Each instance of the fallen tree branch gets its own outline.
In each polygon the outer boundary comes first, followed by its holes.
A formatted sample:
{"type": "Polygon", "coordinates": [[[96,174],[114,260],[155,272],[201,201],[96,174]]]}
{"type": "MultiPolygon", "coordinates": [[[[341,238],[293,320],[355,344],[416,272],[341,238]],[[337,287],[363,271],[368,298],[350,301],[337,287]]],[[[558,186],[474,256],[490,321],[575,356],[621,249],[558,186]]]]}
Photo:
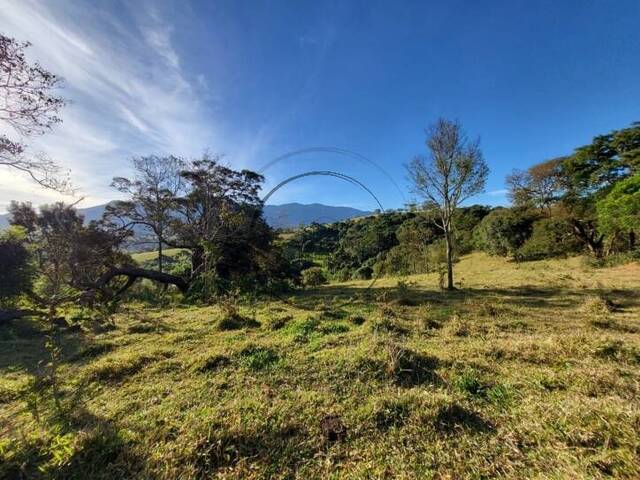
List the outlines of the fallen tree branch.
{"type": "Polygon", "coordinates": [[[123,294],[127,289],[131,287],[138,278],[144,278],[161,283],[166,285],[171,284],[175,285],[182,293],[186,293],[189,287],[188,282],[183,278],[173,275],[153,270],[149,270],[136,267],[125,266],[123,267],[114,267],[104,273],[96,283],[97,287],[103,290],[107,288],[108,283],[114,278],[120,276],[124,276],[128,277],[126,284],[115,293],[115,297],[123,294]]]}

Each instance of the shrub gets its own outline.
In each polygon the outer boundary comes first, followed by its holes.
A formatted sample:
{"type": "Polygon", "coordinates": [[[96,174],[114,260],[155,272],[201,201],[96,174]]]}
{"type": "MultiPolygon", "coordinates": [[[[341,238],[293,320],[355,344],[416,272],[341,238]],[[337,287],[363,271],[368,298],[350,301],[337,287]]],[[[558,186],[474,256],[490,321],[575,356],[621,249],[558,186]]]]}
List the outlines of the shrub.
{"type": "Polygon", "coordinates": [[[0,235],[0,265],[3,265],[0,269],[0,304],[9,303],[21,294],[30,288],[33,278],[33,270],[29,262],[30,256],[25,244],[25,238],[22,230],[14,227],[0,235]]]}
{"type": "Polygon", "coordinates": [[[321,267],[312,267],[302,271],[302,281],[304,285],[308,287],[312,287],[322,285],[327,283],[327,279],[321,267]]]}
{"type": "Polygon", "coordinates": [[[579,252],[581,248],[581,244],[576,238],[572,231],[571,227],[566,220],[554,218],[544,218],[533,223],[531,237],[527,239],[522,246],[516,253],[516,257],[520,260],[534,260],[565,255],[579,252]]]}
{"type": "Polygon", "coordinates": [[[474,242],[476,247],[490,254],[494,255],[505,256],[514,255],[530,236],[532,232],[532,226],[538,215],[527,210],[517,209],[498,208],[487,215],[476,228],[474,232],[474,242]]]}

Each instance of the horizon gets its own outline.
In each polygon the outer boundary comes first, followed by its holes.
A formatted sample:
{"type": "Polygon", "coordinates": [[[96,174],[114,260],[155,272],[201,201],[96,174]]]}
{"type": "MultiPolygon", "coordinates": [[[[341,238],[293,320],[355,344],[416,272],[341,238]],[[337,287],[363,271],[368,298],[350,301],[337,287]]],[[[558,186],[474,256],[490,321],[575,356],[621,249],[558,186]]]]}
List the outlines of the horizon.
{"type": "MultiPolygon", "coordinates": [[[[485,193],[471,199],[469,204],[507,205],[504,175],[543,160],[567,154],[597,135],[628,126],[636,119],[640,100],[634,92],[640,70],[635,58],[640,42],[635,26],[640,18],[638,2],[577,2],[498,2],[485,6],[460,2],[444,5],[337,2],[284,5],[225,2],[140,2],[136,4],[70,1],[53,4],[35,0],[11,1],[0,13],[3,33],[33,44],[26,55],[66,80],[61,94],[71,102],[62,112],[63,123],[33,143],[69,171],[79,196],[62,198],[31,183],[27,178],[5,169],[0,172],[0,212],[5,212],[9,200],[30,200],[35,204],[86,197],[79,207],[97,206],[119,197],[109,186],[112,177],[130,175],[129,158],[147,154],[173,154],[190,158],[207,151],[224,154],[231,167],[257,169],[288,153],[313,147],[346,149],[365,159],[318,150],[285,158],[267,170],[263,193],[290,175],[316,169],[334,170],[357,178],[377,194],[386,210],[401,208],[413,199],[391,187],[390,179],[406,191],[405,165],[414,155],[424,153],[424,128],[441,116],[459,119],[471,138],[478,137],[491,172],[485,193]]],[[[331,178],[304,178],[275,193],[271,203],[315,203],[372,210],[376,207],[367,195],[331,178]]]]}

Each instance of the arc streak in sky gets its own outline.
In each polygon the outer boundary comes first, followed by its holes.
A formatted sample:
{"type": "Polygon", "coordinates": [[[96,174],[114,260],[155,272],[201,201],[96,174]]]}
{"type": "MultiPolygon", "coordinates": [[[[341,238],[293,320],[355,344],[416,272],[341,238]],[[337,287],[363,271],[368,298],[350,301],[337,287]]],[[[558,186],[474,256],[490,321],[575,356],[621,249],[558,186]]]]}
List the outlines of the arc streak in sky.
{"type": "Polygon", "coordinates": [[[309,176],[328,176],[338,178],[344,180],[365,190],[376,202],[380,208],[380,212],[384,212],[384,208],[379,200],[373,192],[368,187],[358,180],[348,175],[332,171],[312,171],[292,176],[282,181],[267,193],[262,200],[263,204],[267,202],[270,197],[278,190],[285,185],[298,179],[309,176]]]}
{"type": "Polygon", "coordinates": [[[400,196],[406,204],[406,199],[402,190],[395,181],[391,175],[374,161],[363,155],[350,150],[337,147],[329,147],[322,146],[318,147],[311,147],[292,151],[279,156],[273,159],[257,171],[262,174],[265,171],[277,163],[288,158],[307,153],[331,153],[346,156],[370,164],[380,171],[394,186],[400,195],[400,196]]]}

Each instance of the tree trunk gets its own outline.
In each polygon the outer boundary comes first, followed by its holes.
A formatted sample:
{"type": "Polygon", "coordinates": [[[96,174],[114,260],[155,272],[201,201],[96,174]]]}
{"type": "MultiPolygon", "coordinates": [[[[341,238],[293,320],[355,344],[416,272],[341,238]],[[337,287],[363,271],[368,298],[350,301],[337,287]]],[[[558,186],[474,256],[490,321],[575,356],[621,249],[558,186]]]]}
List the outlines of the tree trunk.
{"type": "Polygon", "coordinates": [[[154,270],[149,270],[128,266],[125,266],[117,268],[113,268],[103,274],[94,285],[98,288],[105,290],[109,283],[114,277],[121,276],[127,276],[128,280],[125,286],[116,292],[114,296],[119,296],[135,282],[139,278],[146,278],[164,284],[173,284],[183,293],[187,292],[189,285],[183,278],[168,274],[158,272],[154,270]]]}
{"type": "Polygon", "coordinates": [[[160,273],[164,272],[163,271],[163,261],[162,256],[163,252],[162,247],[162,241],[160,237],[158,240],[158,268],[160,273]]]}
{"type": "Polygon", "coordinates": [[[592,254],[597,258],[601,258],[603,254],[604,235],[597,235],[597,231],[591,222],[582,222],[573,218],[572,223],[574,234],[583,242],[584,242],[591,254],[592,254]]]}
{"type": "Polygon", "coordinates": [[[192,268],[191,275],[194,276],[203,271],[205,258],[204,252],[203,248],[198,246],[192,249],[192,254],[191,258],[192,268]]]}
{"type": "Polygon", "coordinates": [[[447,225],[445,229],[446,258],[447,264],[447,290],[454,290],[453,271],[453,254],[451,240],[451,234],[449,225],[447,225]]]}
{"type": "Polygon", "coordinates": [[[631,230],[629,233],[629,249],[632,250],[635,248],[636,242],[636,238],[635,231],[631,230]]]}

